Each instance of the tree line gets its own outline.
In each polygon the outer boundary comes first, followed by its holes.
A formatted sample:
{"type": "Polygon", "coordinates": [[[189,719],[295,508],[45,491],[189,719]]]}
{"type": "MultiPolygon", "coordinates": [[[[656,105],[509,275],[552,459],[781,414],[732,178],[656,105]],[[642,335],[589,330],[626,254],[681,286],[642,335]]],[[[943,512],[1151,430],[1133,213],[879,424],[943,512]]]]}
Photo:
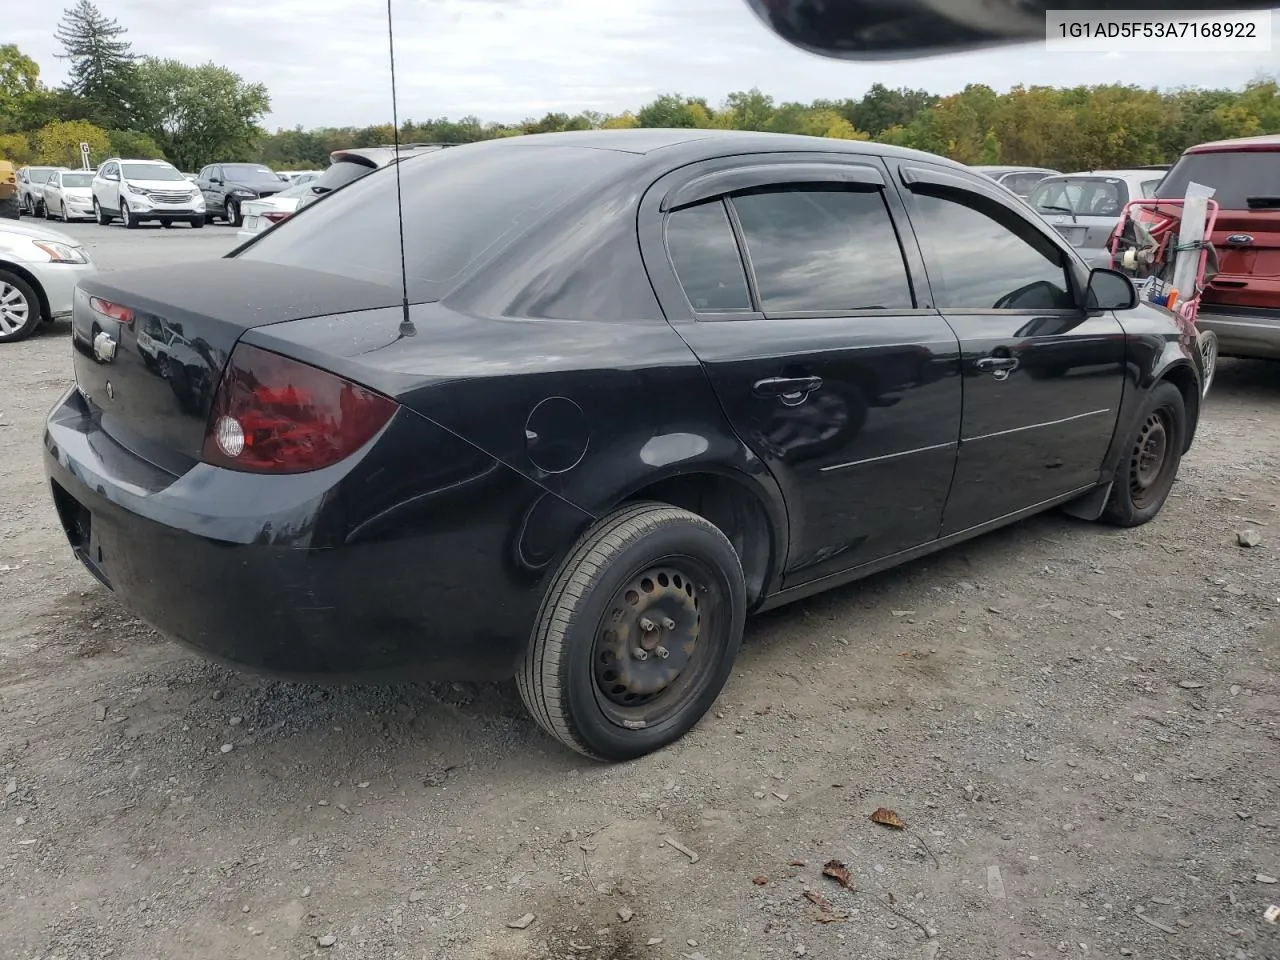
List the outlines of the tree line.
{"type": "MultiPolygon", "coordinates": [[[[1132,85],[1104,84],[1072,87],[1018,86],[1003,94],[977,83],[951,96],[874,84],[862,97],[781,103],[758,89],[731,93],[717,106],[702,98],[667,93],[637,109],[618,114],[554,112],[513,124],[485,122],[473,116],[404,122],[401,141],[458,143],[547,132],[601,128],[662,127],[737,129],[880,141],[941,154],[965,163],[1036,165],[1065,170],[1100,169],[1170,162],[1187,146],[1204,141],[1280,132],[1280,87],[1274,77],[1259,77],[1240,89],[1151,89],[1132,85]]],[[[111,155],[167,159],[186,171],[217,161],[260,161],[279,169],[322,168],[333,150],[392,142],[392,125],[266,131],[260,124],[271,108],[267,88],[214,63],[192,66],[175,60],[136,55],[126,37],[127,29],[102,14],[91,0],[80,0],[63,15],[56,35],[69,66],[67,84],[54,90],[40,82],[38,65],[12,44],[0,46],[0,157],[17,161],[79,165],[79,142],[88,142],[95,159],[111,155]]]]}

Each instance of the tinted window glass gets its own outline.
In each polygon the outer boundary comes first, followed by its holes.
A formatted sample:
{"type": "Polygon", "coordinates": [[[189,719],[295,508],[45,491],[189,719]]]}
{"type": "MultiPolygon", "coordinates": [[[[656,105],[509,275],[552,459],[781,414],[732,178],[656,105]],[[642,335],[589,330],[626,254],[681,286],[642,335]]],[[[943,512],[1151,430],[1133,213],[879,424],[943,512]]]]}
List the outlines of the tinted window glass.
{"type": "Polygon", "coordinates": [[[767,312],[809,311],[842,312],[863,309],[912,308],[913,302],[904,260],[890,216],[879,191],[858,191],[841,188],[819,188],[807,185],[799,189],[770,189],[737,195],[733,199],[759,288],[762,309],[767,312]]]}
{"type": "Polygon", "coordinates": [[[1080,216],[1119,216],[1124,206],[1130,200],[1126,184],[1117,178],[1094,177],[1052,178],[1042,182],[1031,192],[1027,202],[1042,213],[1060,213],[1062,209],[1070,210],[1080,216]]]}
{"type": "Polygon", "coordinates": [[[723,202],[717,201],[675,211],[667,220],[666,239],[672,263],[693,310],[704,312],[750,311],[752,307],[744,270],[736,241],[723,202]]]}
{"type": "Polygon", "coordinates": [[[1035,227],[1010,213],[1003,215],[994,203],[990,208],[980,198],[965,196],[963,200],[916,193],[917,215],[912,219],[924,249],[929,276],[938,307],[945,309],[1067,309],[1075,306],[1065,272],[1065,258],[1059,249],[1035,227]]]}
{"type": "Polygon", "coordinates": [[[1004,185],[1020,196],[1027,196],[1039,182],[1045,178],[1046,174],[1040,173],[1021,173],[1007,176],[1003,181],[1004,185]]]}
{"type": "MultiPolygon", "coordinates": [[[[507,243],[579,193],[637,163],[635,154],[569,147],[526,146],[500,139],[420,155],[401,160],[407,285],[413,301],[438,299],[507,243]]],[[[281,263],[397,287],[401,284],[395,171],[388,167],[367,175],[301,211],[264,234],[240,254],[244,259],[281,263]]]]}
{"type": "Polygon", "coordinates": [[[64,173],[61,178],[61,183],[63,187],[73,188],[88,187],[92,184],[93,174],[88,172],[80,173],[64,173]]]}
{"type": "Polygon", "coordinates": [[[1141,183],[1141,189],[1143,198],[1151,198],[1155,196],[1155,191],[1161,181],[1158,177],[1157,179],[1146,180],[1141,183]]]}
{"type": "Polygon", "coordinates": [[[353,160],[340,160],[327,168],[324,173],[312,184],[323,192],[332,191],[362,177],[376,169],[374,166],[353,160]]]}
{"type": "Polygon", "coordinates": [[[1196,182],[1215,189],[1214,199],[1226,210],[1249,210],[1248,197],[1280,197],[1280,151],[1240,151],[1232,153],[1221,152],[1183,155],[1174,165],[1156,191],[1158,198],[1180,198],[1185,196],[1189,182],[1196,182]]]}

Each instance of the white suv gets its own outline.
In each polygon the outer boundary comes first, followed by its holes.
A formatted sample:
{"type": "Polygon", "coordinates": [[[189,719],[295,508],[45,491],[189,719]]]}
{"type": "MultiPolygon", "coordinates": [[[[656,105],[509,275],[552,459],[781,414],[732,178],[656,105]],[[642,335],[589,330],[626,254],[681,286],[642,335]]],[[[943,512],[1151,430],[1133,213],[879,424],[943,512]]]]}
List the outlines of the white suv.
{"type": "Polygon", "coordinates": [[[177,221],[188,222],[193,228],[202,228],[205,223],[205,202],[199,189],[169,162],[154,160],[130,160],[114,158],[100,164],[92,182],[92,199],[95,216],[99,225],[106,225],[118,217],[129,230],[146,221],[158,221],[167,228],[177,221]]]}

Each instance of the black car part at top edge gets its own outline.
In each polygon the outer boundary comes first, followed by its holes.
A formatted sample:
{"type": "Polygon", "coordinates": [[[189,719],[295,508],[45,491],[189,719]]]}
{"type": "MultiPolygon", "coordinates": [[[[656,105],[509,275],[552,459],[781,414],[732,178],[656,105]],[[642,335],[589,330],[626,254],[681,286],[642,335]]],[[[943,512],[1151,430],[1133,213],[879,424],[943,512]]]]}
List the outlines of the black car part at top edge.
{"type": "MultiPolygon", "coordinates": [[[[653,184],[673,172],[729,154],[812,153],[814,140],[769,135],[620,130],[608,140],[616,165],[565,206],[553,209],[438,298],[420,296],[412,311],[418,336],[400,337],[397,289],[252,258],[253,246],[235,259],[100,276],[81,285],[73,333],[81,394],[70,393],[50,419],[46,459],[60,516],[81,558],[167,634],[230,662],[293,676],[423,673],[454,678],[511,676],[554,567],[589,523],[629,499],[653,499],[690,508],[735,534],[753,605],[772,604],[830,585],[812,555],[787,590],[797,526],[771,469],[732,426],[701,363],[657,298],[655,270],[635,232],[653,184]],[[310,362],[396,399],[402,406],[363,455],[310,473],[275,478],[213,467],[195,460],[220,372],[237,342],[310,362]],[[86,307],[89,295],[133,304],[138,314],[110,365],[94,360],[94,340],[103,320],[86,307]],[[164,373],[149,370],[156,343],[169,343],[164,373]],[[241,563],[227,564],[225,551],[252,544],[241,563]],[[150,347],[132,338],[145,327],[150,347]],[[169,298],[183,289],[181,309],[169,298]]],[[[1171,337],[1167,315],[1144,307],[1125,315],[1129,349],[1117,435],[1123,437],[1150,383],[1178,365],[1196,385],[1188,356],[1171,337]]],[[[899,163],[934,164],[1025,217],[1018,204],[948,161],[892,147],[831,143],[825,155],[880,167],[891,202],[903,192],[891,172],[899,163]]],[[[554,145],[607,148],[601,135],[558,134],[470,147],[470,152],[539,150],[554,145]]],[[[604,167],[603,153],[592,149],[587,167],[604,167]]],[[[837,575],[847,580],[869,571],[865,564],[837,575]]],[[[911,477],[888,478],[898,491],[911,477]]]]}
{"type": "MultiPolygon", "coordinates": [[[[905,59],[944,55],[1002,45],[1045,39],[1045,11],[1093,11],[1109,7],[1094,0],[744,0],[747,6],[778,36],[795,46],[822,56],[852,60],[905,59]]],[[[1122,5],[1125,11],[1139,11],[1149,20],[1174,20],[1193,11],[1225,12],[1268,9],[1275,5],[1271,0],[1131,0],[1122,5]]]]}

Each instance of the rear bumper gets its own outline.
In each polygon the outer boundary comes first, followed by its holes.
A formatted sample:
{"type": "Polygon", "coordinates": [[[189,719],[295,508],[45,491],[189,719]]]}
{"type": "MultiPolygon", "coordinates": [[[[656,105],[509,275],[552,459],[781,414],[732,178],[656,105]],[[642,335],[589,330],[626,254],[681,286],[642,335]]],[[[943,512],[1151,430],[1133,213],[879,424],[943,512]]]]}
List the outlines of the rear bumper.
{"type": "Polygon", "coordinates": [[[1280,310],[1228,309],[1207,307],[1199,312],[1196,319],[1196,326],[1203,330],[1212,330],[1217,334],[1220,354],[1235,357],[1270,359],[1280,359],[1280,310]]]}
{"type": "Polygon", "coordinates": [[[74,388],[56,406],[46,422],[44,463],[56,509],[75,554],[132,611],[159,631],[210,658],[258,672],[301,679],[362,678],[500,679],[513,675],[541,599],[545,574],[590,519],[499,464],[419,416],[402,408],[377,441],[346,463],[304,475],[263,477],[200,464],[177,479],[140,460],[104,433],[74,388]]]}

